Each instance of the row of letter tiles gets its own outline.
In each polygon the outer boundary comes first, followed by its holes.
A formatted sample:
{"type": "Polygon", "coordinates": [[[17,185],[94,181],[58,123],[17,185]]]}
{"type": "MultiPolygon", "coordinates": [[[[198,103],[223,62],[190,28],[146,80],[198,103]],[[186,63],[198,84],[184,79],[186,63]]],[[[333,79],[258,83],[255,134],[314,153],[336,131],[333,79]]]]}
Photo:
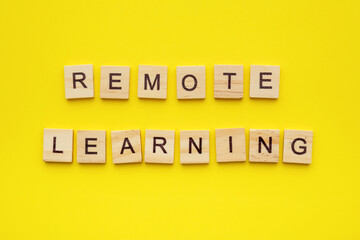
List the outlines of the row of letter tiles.
{"type": "MultiPolygon", "coordinates": [[[[246,153],[245,132],[245,128],[233,128],[229,129],[215,129],[216,147],[216,158],[217,162],[242,162],[246,161],[246,153]]],[[[171,130],[145,130],[145,163],[174,164],[175,135],[175,131],[171,130]]],[[[249,162],[266,162],[277,163],[279,159],[280,130],[270,130],[250,129],[249,156],[249,162]]],[[[141,135],[140,130],[111,131],[112,153],[113,164],[128,163],[142,163],[141,135]]],[[[180,164],[205,164],[209,163],[209,130],[202,130],[200,131],[180,131],[180,164]]],[[[47,162],[72,162],[73,142],[73,130],[65,129],[44,129],[43,160],[47,162]]],[[[106,163],[106,131],[102,130],[77,130],[77,161],[80,163],[106,163]]],[[[292,163],[311,164],[312,152],[313,132],[301,130],[284,130],[283,162],[292,163]]]]}
{"type": "MultiPolygon", "coordinates": [[[[214,98],[220,98],[239,99],[243,98],[243,65],[214,65],[214,98]]],[[[250,70],[250,98],[279,98],[280,66],[258,65],[251,65],[250,70]]],[[[124,66],[101,66],[100,83],[100,97],[104,99],[108,98],[113,99],[129,99],[130,67],[124,66]]],[[[67,99],[88,98],[94,98],[93,65],[74,65],[72,66],[65,66],[64,70],[65,84],[65,96],[67,99]]],[[[205,66],[179,66],[176,68],[177,90],[177,99],[204,99],[206,96],[205,66]]],[[[140,65],[138,71],[138,98],[167,99],[167,66],[156,66],[140,65]]]]}

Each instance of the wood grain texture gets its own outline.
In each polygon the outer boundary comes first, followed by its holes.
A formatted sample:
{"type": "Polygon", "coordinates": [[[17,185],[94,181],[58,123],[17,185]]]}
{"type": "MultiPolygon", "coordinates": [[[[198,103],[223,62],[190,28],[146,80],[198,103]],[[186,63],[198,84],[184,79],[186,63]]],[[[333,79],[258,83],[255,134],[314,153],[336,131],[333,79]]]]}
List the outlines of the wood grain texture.
{"type": "Polygon", "coordinates": [[[199,130],[197,131],[180,131],[180,164],[205,164],[209,163],[209,130],[199,130]]]}
{"type": "Polygon", "coordinates": [[[206,89],[205,70],[205,66],[179,66],[176,68],[177,82],[177,99],[204,99],[206,95],[206,89]]]}
{"type": "Polygon", "coordinates": [[[145,135],[145,162],[148,163],[171,164],[173,164],[174,160],[175,135],[175,131],[171,130],[146,130],[145,135]]]}
{"type": "Polygon", "coordinates": [[[137,163],[142,162],[141,141],[141,134],[140,130],[124,130],[120,131],[111,131],[112,157],[114,164],[125,163],[137,163]]]}
{"type": "Polygon", "coordinates": [[[250,133],[249,154],[249,162],[268,162],[277,163],[279,160],[279,151],[280,131],[278,130],[256,129],[250,129],[250,133]],[[262,138],[263,142],[259,139],[262,138]]]}
{"type": "Polygon", "coordinates": [[[214,97],[216,98],[235,99],[239,99],[243,98],[243,65],[214,65],[214,97]]]}
{"type": "Polygon", "coordinates": [[[73,129],[44,129],[43,142],[43,160],[46,162],[72,162],[73,156],[73,129]]]}
{"type": "Polygon", "coordinates": [[[138,72],[138,97],[141,98],[166,99],[167,97],[167,66],[158,66],[140,65],[138,72]]]}
{"type": "Polygon", "coordinates": [[[216,143],[216,158],[217,162],[242,162],[246,161],[246,151],[245,132],[245,128],[231,128],[227,129],[215,129],[216,143]]]}
{"type": "Polygon", "coordinates": [[[280,66],[260,65],[250,65],[250,98],[272,98],[274,99],[279,98],[280,70],[280,66]]]}
{"type": "Polygon", "coordinates": [[[313,131],[299,130],[284,130],[284,135],[283,158],[283,162],[288,163],[310,164],[312,160],[312,155],[313,135],[313,131]]]}
{"type": "Polygon", "coordinates": [[[65,95],[66,99],[88,98],[92,98],[94,97],[94,93],[93,70],[93,65],[73,65],[69,66],[65,66],[64,68],[65,90],[65,95]],[[75,84],[75,89],[73,80],[74,78],[74,73],[75,75],[75,79],[77,80],[82,79],[85,75],[85,79],[81,82],[83,83],[76,81],[75,84]]]}
{"type": "Polygon", "coordinates": [[[77,130],[77,163],[106,163],[106,130],[77,130]]]}
{"type": "Polygon", "coordinates": [[[129,91],[130,71],[130,67],[126,66],[101,66],[100,89],[100,98],[107,99],[129,99],[129,91]]]}

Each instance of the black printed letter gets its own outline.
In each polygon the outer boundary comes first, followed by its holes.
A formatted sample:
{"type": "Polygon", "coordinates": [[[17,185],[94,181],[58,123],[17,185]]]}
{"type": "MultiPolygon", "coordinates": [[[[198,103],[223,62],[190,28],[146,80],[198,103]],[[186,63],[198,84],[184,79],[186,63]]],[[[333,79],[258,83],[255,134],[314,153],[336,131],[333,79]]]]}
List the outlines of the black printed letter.
{"type": "Polygon", "coordinates": [[[155,148],[156,150],[156,146],[160,147],[165,154],[167,154],[166,150],[165,150],[164,146],[166,143],[167,142],[165,138],[163,137],[154,137],[153,140],[153,153],[157,152],[156,151],[155,148]],[[156,143],[156,140],[162,140],[163,142],[162,144],[158,143],[156,143]]]}
{"type": "Polygon", "coordinates": [[[227,75],[228,77],[228,89],[231,89],[231,76],[236,76],[236,73],[223,73],[223,75],[227,75]]]}
{"type": "Polygon", "coordinates": [[[185,90],[190,91],[196,90],[195,89],[197,86],[197,80],[195,76],[190,74],[189,75],[185,75],[182,80],[182,86],[185,90]],[[194,79],[194,86],[191,88],[187,88],[185,84],[185,83],[186,78],[190,77],[194,79]]]}
{"type": "Polygon", "coordinates": [[[92,152],[88,151],[88,148],[91,147],[95,147],[98,145],[94,144],[88,144],[89,141],[97,141],[97,138],[85,138],[85,154],[97,154],[97,152],[92,152]]]}
{"type": "Polygon", "coordinates": [[[56,150],[56,137],[53,137],[53,153],[63,153],[63,151],[61,150],[56,150]]]}
{"type": "Polygon", "coordinates": [[[153,90],[155,86],[156,83],[157,86],[157,90],[160,90],[160,74],[156,74],[155,80],[154,81],[152,85],[150,79],[149,74],[145,74],[145,84],[144,89],[147,90],[147,84],[149,81],[150,89],[151,90],[153,90]]]}
{"type": "Polygon", "coordinates": [[[260,89],[272,89],[272,86],[263,86],[263,82],[271,82],[271,79],[263,79],[263,75],[272,75],[272,73],[270,72],[260,72],[260,89]]]}
{"type": "Polygon", "coordinates": [[[123,153],[125,149],[130,149],[132,153],[136,153],[135,152],[128,138],[125,138],[123,144],[120,154],[124,154],[123,153]],[[125,145],[127,144],[128,146],[125,145]]]}
{"type": "Polygon", "coordinates": [[[88,87],[84,84],[83,80],[84,81],[86,79],[86,75],[82,72],[74,72],[73,75],[73,88],[76,89],[76,82],[80,82],[83,87],[86,88],[88,87]],[[76,79],[76,77],[77,75],[79,75],[82,77],[78,79],[76,79]]]}
{"type": "Polygon", "coordinates": [[[121,76],[121,73],[110,73],[109,76],[109,89],[123,89],[120,87],[113,87],[112,83],[115,82],[122,82],[120,81],[122,80],[118,79],[119,80],[113,79],[113,76],[121,76]]]}
{"type": "Polygon", "coordinates": [[[303,151],[298,152],[298,151],[295,150],[295,144],[298,140],[299,141],[303,142],[303,144],[306,144],[306,140],[302,138],[297,138],[292,142],[291,147],[293,152],[298,155],[302,155],[306,153],[307,151],[307,147],[305,146],[300,146],[299,148],[303,150],[303,151]]]}
{"type": "Polygon", "coordinates": [[[193,139],[193,138],[190,137],[189,140],[189,152],[191,155],[192,151],[192,146],[193,144],[199,154],[202,154],[202,139],[200,136],[199,141],[199,147],[198,147],[193,139]]]}
{"type": "Polygon", "coordinates": [[[261,143],[263,144],[266,149],[269,153],[272,153],[272,137],[269,137],[269,146],[267,146],[263,138],[261,137],[259,137],[258,153],[261,153],[261,143]]]}
{"type": "Polygon", "coordinates": [[[232,136],[229,136],[229,152],[232,153],[232,136]]]}

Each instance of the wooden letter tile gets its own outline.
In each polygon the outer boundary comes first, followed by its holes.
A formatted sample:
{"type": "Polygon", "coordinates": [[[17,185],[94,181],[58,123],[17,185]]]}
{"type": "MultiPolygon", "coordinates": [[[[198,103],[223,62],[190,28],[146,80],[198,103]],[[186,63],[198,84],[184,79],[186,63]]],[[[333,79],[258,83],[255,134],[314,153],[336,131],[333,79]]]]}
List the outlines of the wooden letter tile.
{"type": "Polygon", "coordinates": [[[119,99],[129,99],[129,85],[130,71],[130,67],[124,66],[101,66],[101,71],[100,94],[100,98],[119,99]]]}
{"type": "Polygon", "coordinates": [[[255,129],[251,129],[250,132],[249,162],[273,162],[275,163],[279,161],[279,150],[280,130],[267,130],[255,129]]]}
{"type": "Polygon", "coordinates": [[[94,97],[94,93],[93,72],[93,65],[75,65],[71,66],[64,66],[65,88],[65,95],[66,99],[86,98],[90,98],[94,97]]]}
{"type": "Polygon", "coordinates": [[[102,130],[77,130],[77,162],[82,163],[106,163],[106,131],[102,130]]]}
{"type": "Polygon", "coordinates": [[[140,65],[138,73],[138,97],[141,98],[167,99],[167,66],[148,66],[140,65]]]}
{"type": "Polygon", "coordinates": [[[251,65],[250,70],[250,97],[253,98],[275,98],[273,99],[279,98],[279,93],[280,71],[280,66],[258,65],[251,65]]]}
{"type": "Polygon", "coordinates": [[[156,163],[169,164],[173,164],[174,160],[174,151],[175,135],[175,131],[171,130],[146,130],[145,137],[145,163],[156,163]]]}
{"type": "Polygon", "coordinates": [[[283,158],[283,162],[287,163],[291,163],[310,164],[312,159],[312,151],[313,135],[313,131],[295,130],[284,130],[284,137],[283,158]]]}
{"type": "Polygon", "coordinates": [[[73,144],[73,129],[44,129],[43,146],[43,160],[47,162],[72,162],[73,144]]]}
{"type": "Polygon", "coordinates": [[[241,162],[246,161],[246,153],[245,132],[245,128],[234,128],[230,129],[215,129],[216,139],[216,156],[217,162],[241,162]]]}
{"type": "Polygon", "coordinates": [[[204,99],[206,95],[205,72],[205,66],[177,66],[177,99],[204,99]]]}
{"type": "Polygon", "coordinates": [[[125,130],[121,131],[111,131],[112,150],[113,164],[123,163],[137,163],[142,162],[141,141],[141,137],[140,130],[125,130]]]}
{"type": "Polygon", "coordinates": [[[180,131],[180,164],[205,164],[209,163],[209,130],[202,130],[200,131],[180,131]]]}
{"type": "Polygon", "coordinates": [[[223,98],[238,99],[243,98],[243,65],[214,65],[214,98],[223,98]]]}

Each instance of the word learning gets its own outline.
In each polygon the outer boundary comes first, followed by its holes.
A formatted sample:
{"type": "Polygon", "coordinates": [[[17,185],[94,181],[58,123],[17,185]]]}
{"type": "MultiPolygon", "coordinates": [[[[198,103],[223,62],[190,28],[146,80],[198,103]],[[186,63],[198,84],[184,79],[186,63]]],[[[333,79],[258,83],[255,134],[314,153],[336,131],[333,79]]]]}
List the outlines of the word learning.
{"type": "MultiPolygon", "coordinates": [[[[249,154],[247,157],[244,128],[232,128],[230,129],[215,129],[216,149],[216,162],[244,162],[248,158],[250,162],[255,162],[278,163],[280,156],[280,130],[261,129],[250,129],[249,154]]],[[[173,164],[175,152],[175,131],[171,130],[145,130],[145,145],[144,154],[146,163],[173,164]]],[[[142,162],[142,157],[141,130],[122,130],[120,131],[111,131],[112,160],[114,164],[125,163],[133,163],[142,162]]],[[[209,130],[201,130],[199,131],[180,131],[180,164],[205,164],[209,163],[210,149],[209,130]]],[[[44,129],[43,160],[47,162],[72,162],[73,150],[73,129],[44,129]]],[[[106,163],[106,131],[102,130],[78,130],[76,147],[77,149],[77,162],[82,163],[106,163]]],[[[313,131],[285,130],[283,142],[283,162],[290,163],[311,164],[312,151],[313,131]]]]}

